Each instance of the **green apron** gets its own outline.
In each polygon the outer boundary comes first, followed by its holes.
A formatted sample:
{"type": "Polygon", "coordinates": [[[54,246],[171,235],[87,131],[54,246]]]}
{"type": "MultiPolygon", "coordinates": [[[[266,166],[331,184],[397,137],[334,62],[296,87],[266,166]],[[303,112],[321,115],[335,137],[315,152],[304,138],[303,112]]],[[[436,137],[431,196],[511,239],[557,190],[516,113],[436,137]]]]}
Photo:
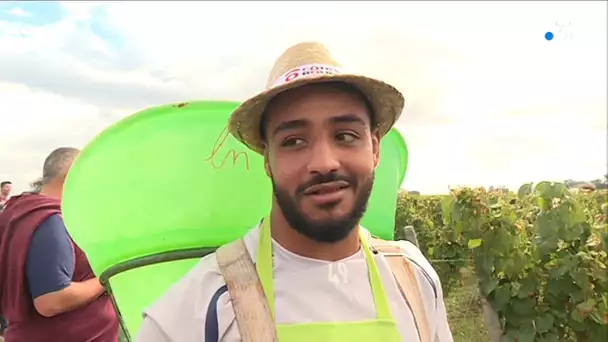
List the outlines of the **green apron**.
{"type": "MultiPolygon", "coordinates": [[[[385,290],[378,269],[368,245],[367,239],[361,235],[360,239],[367,265],[369,277],[377,314],[377,318],[362,321],[309,323],[305,324],[278,324],[276,328],[279,342],[308,342],[312,341],[341,342],[368,342],[372,341],[393,342],[401,342],[402,340],[398,331],[396,322],[391,314],[385,290]]],[[[256,260],[256,267],[273,319],[275,318],[274,286],[272,268],[272,244],[270,230],[270,221],[267,217],[263,222],[260,232],[259,243],[256,260]]]]}

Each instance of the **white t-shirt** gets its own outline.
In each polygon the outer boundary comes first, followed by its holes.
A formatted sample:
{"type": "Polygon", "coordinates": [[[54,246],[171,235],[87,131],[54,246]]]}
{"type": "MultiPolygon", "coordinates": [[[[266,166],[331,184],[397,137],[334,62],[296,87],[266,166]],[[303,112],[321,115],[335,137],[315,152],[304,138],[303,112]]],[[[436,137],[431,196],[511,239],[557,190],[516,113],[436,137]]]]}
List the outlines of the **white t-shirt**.
{"type": "MultiPolygon", "coordinates": [[[[366,263],[362,251],[337,262],[331,262],[307,258],[294,254],[273,241],[273,252],[276,320],[279,324],[354,321],[373,319],[376,315],[366,263]]],[[[136,338],[136,342],[219,342],[205,340],[205,324],[217,327],[220,342],[236,342],[241,340],[228,292],[219,290],[226,285],[217,265],[215,253],[202,258],[184,277],[175,284],[159,299],[144,311],[144,319],[136,338]],[[208,315],[212,319],[206,323],[208,315]]],[[[435,336],[435,342],[452,342],[453,338],[448,325],[441,287],[437,274],[416,246],[402,240],[401,248],[404,255],[417,265],[417,276],[429,320],[431,336],[435,336]]],[[[374,256],[387,294],[390,308],[403,341],[412,342],[419,341],[412,314],[402,296],[385,259],[379,254],[374,256]]],[[[244,236],[245,245],[254,261],[256,256],[260,227],[255,227],[244,236]]]]}

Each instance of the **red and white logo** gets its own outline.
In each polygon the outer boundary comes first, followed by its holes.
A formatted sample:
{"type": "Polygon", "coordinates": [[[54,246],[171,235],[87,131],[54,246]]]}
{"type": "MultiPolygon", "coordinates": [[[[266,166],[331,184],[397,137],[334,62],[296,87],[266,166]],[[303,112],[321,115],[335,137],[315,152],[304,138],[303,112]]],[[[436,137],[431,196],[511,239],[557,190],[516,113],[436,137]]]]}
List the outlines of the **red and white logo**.
{"type": "Polygon", "coordinates": [[[327,65],[319,64],[310,64],[308,65],[303,65],[297,68],[290,70],[277,79],[273,86],[279,86],[293,81],[298,79],[305,78],[310,78],[322,75],[342,74],[341,69],[336,67],[327,65]]]}

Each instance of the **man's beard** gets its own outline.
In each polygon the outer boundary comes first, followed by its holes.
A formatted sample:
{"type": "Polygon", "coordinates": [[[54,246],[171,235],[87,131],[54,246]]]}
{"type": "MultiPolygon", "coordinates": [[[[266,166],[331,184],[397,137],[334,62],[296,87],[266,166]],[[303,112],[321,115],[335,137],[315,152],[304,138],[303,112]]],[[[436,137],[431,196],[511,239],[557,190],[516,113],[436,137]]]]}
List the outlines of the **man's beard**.
{"type": "MultiPolygon", "coordinates": [[[[287,190],[283,189],[272,179],[273,191],[277,202],[286,220],[292,228],[301,234],[315,241],[323,243],[334,243],[343,240],[358,224],[365,213],[374,182],[374,173],[366,180],[362,184],[358,184],[356,179],[338,175],[335,172],[323,175],[318,175],[309,182],[298,187],[295,196],[291,196],[287,190]],[[356,191],[354,205],[351,211],[342,217],[325,220],[309,220],[298,206],[298,200],[302,198],[304,191],[311,186],[333,181],[345,181],[349,183],[349,189],[356,191]]],[[[339,203],[328,206],[325,210],[330,210],[339,203]]]]}

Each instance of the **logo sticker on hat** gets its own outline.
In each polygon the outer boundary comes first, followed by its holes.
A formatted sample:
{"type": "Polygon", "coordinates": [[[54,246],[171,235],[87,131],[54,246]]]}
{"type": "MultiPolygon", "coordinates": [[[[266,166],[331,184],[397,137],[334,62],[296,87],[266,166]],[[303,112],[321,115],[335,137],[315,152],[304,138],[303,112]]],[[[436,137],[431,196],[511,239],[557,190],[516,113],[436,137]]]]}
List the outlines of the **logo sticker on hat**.
{"type": "Polygon", "coordinates": [[[290,70],[277,79],[273,86],[274,87],[280,86],[298,79],[305,78],[313,78],[318,76],[325,75],[341,74],[343,72],[340,68],[333,66],[321,64],[311,64],[307,65],[303,65],[297,68],[290,70]]]}

